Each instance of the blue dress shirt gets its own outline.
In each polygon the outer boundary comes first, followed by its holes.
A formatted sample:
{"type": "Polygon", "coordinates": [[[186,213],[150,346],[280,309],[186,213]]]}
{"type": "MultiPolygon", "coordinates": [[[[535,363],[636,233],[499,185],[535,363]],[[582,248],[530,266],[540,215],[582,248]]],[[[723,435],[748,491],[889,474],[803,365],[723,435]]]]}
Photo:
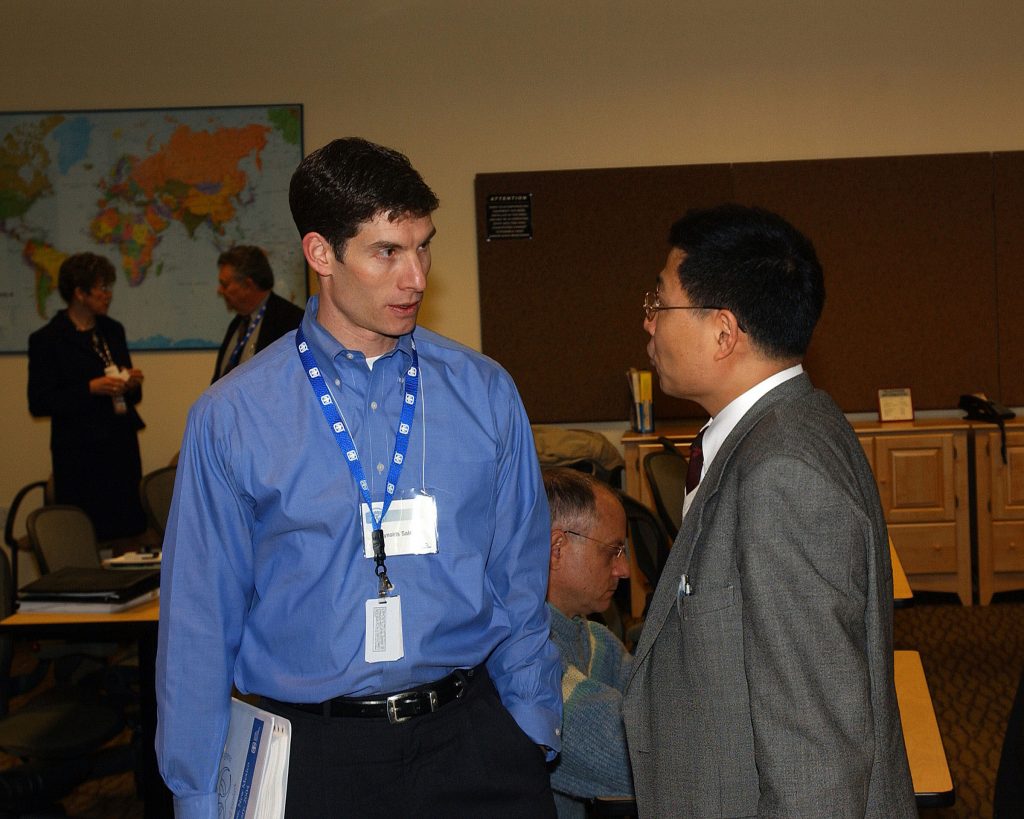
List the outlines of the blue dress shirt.
{"type": "MultiPolygon", "coordinates": [[[[561,720],[560,667],[557,649],[548,641],[549,617],[546,604],[550,521],[529,423],[511,377],[489,358],[422,328],[414,331],[422,379],[410,441],[396,496],[423,488],[437,499],[438,553],[390,556],[386,567],[403,607],[404,657],[396,662],[367,664],[364,660],[365,601],[378,593],[373,561],[364,557],[359,511],[361,496],[298,359],[293,331],[207,390],[189,412],[164,545],[157,675],[158,716],[157,747],[161,773],[174,793],[178,817],[217,817],[216,776],[227,725],[231,687],[288,702],[318,702],[338,696],[360,697],[407,689],[484,662],[507,709],[529,737],[557,752],[561,720]]],[[[362,353],[344,348],[316,320],[317,296],[308,303],[302,327],[357,445],[374,501],[382,500],[403,394],[403,375],[411,361],[408,335],[369,369],[362,353]]]]}

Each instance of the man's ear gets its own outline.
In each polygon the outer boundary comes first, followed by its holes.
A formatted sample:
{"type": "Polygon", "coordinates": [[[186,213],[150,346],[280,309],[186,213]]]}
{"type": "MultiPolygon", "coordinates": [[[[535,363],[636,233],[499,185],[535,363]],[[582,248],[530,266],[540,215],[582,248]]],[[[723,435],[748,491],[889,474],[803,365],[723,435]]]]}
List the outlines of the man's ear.
{"type": "Polygon", "coordinates": [[[330,266],[335,257],[330,244],[327,239],[317,232],[311,232],[302,237],[302,248],[307,262],[319,278],[332,276],[330,266]]]}
{"type": "Polygon", "coordinates": [[[725,308],[718,310],[714,318],[714,328],[716,335],[716,345],[715,360],[721,360],[729,357],[734,353],[737,345],[741,340],[742,331],[735,315],[732,311],[725,308]]]}
{"type": "Polygon", "coordinates": [[[550,538],[550,571],[554,571],[560,563],[561,557],[561,548],[565,538],[564,532],[560,529],[556,528],[552,528],[550,538]]]}

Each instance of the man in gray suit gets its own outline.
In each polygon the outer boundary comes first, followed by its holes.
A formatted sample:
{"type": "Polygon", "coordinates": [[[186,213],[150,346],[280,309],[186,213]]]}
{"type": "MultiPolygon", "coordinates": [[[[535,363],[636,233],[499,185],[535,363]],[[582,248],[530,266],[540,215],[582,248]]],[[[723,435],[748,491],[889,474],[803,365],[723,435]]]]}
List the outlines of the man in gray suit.
{"type": "Polygon", "coordinates": [[[886,529],[874,479],[857,438],[830,397],[814,389],[800,365],[825,300],[822,271],[811,243],[779,216],[757,209],[729,205],[688,214],[671,228],[668,260],[645,304],[648,351],[665,393],[699,402],[711,416],[694,454],[682,525],[651,603],[624,698],[624,713],[639,810],[642,817],[913,817],[916,811],[893,681],[891,570],[886,529]]]}

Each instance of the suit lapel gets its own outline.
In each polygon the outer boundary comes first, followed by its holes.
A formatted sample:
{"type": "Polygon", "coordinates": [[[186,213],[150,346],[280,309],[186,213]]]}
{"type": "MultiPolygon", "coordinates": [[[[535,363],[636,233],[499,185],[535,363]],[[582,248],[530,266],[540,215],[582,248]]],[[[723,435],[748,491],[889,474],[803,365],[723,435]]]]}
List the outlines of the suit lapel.
{"type": "Polygon", "coordinates": [[[806,374],[802,373],[773,389],[756,402],[733,429],[721,446],[710,468],[699,485],[671,550],[654,595],[636,648],[631,680],[653,645],[676,601],[681,577],[688,572],[695,546],[700,540],[704,524],[704,510],[716,497],[733,455],[739,444],[776,403],[812,391],[812,386],[806,374]]]}
{"type": "Polygon", "coordinates": [[[229,345],[233,339],[242,320],[242,318],[237,313],[229,325],[219,350],[215,366],[215,372],[213,381],[215,381],[220,377],[222,365],[225,358],[230,352],[228,349],[229,345]]]}

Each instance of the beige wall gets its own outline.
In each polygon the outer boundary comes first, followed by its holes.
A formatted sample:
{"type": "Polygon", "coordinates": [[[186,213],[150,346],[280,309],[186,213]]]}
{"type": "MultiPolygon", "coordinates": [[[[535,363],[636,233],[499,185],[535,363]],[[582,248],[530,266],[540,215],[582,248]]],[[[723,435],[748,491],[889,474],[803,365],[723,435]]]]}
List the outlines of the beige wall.
{"type": "MultiPolygon", "coordinates": [[[[406,151],[443,200],[424,324],[474,346],[480,346],[473,198],[473,174],[492,171],[1022,149],[1024,145],[1024,5],[1018,0],[743,0],[638,0],[634,3],[576,0],[337,0],[122,2],[107,0],[3,0],[4,43],[0,53],[0,110],[147,107],[286,102],[304,103],[306,150],[342,135],[359,134],[406,151]]],[[[177,449],[187,408],[209,380],[213,353],[149,353],[135,357],[147,376],[142,413],[149,426],[141,438],[146,470],[162,465],[177,449]]],[[[3,420],[0,506],[6,506],[20,484],[49,474],[48,427],[26,413],[26,357],[0,356],[0,416],[3,420]]]]}

